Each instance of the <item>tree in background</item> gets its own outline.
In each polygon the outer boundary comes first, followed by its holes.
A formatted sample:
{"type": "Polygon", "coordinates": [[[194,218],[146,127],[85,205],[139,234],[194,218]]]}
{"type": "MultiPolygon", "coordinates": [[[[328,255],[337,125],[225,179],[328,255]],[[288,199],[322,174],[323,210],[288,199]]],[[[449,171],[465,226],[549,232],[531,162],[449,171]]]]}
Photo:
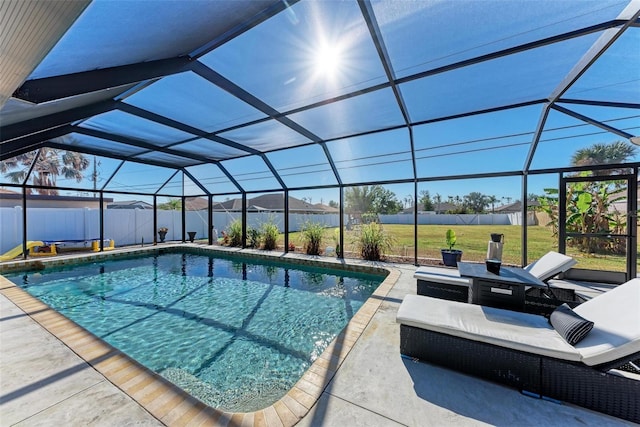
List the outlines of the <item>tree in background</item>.
{"type": "Polygon", "coordinates": [[[395,193],[379,185],[372,186],[373,200],[372,204],[373,212],[380,214],[396,214],[402,210],[403,206],[401,201],[397,199],[395,193]]]}
{"type": "Polygon", "coordinates": [[[420,196],[419,202],[425,211],[430,211],[434,210],[434,206],[428,190],[423,190],[419,192],[420,196]]]}
{"type": "MultiPolygon", "coordinates": [[[[575,166],[585,166],[623,163],[635,157],[637,151],[636,147],[625,141],[618,141],[611,143],[597,143],[585,148],[577,150],[573,155],[571,159],[571,164],[575,166]]],[[[593,171],[593,175],[612,175],[612,170],[605,170],[603,171],[593,171]]],[[[620,170],[614,170],[613,173],[620,173],[620,170]]]]}
{"type": "Polygon", "coordinates": [[[181,210],[182,208],[182,203],[181,199],[177,198],[171,198],[168,202],[164,203],[158,205],[158,209],[165,210],[181,210]]]}
{"type": "Polygon", "coordinates": [[[495,195],[489,195],[491,196],[486,196],[487,200],[486,198],[487,203],[491,205],[491,212],[494,213],[495,213],[495,203],[497,203],[498,199],[495,195]]]}
{"type": "Polygon", "coordinates": [[[43,149],[22,154],[7,160],[0,162],[0,172],[13,183],[20,184],[26,180],[30,169],[34,165],[31,175],[33,177],[32,184],[37,188],[26,188],[26,194],[34,193],[44,195],[59,195],[59,191],[56,187],[58,175],[68,179],[73,179],[80,183],[84,177],[83,172],[89,167],[90,162],[83,154],[79,153],[48,148],[43,149]]]}
{"type": "Polygon", "coordinates": [[[402,202],[397,199],[395,193],[379,185],[369,186],[363,186],[346,188],[344,198],[347,212],[362,214],[368,213],[385,214],[394,214],[402,211],[402,202]]]}
{"type": "Polygon", "coordinates": [[[463,203],[467,211],[469,211],[472,213],[480,213],[484,212],[489,203],[488,200],[488,196],[478,192],[472,192],[463,197],[464,202],[463,203]]]}

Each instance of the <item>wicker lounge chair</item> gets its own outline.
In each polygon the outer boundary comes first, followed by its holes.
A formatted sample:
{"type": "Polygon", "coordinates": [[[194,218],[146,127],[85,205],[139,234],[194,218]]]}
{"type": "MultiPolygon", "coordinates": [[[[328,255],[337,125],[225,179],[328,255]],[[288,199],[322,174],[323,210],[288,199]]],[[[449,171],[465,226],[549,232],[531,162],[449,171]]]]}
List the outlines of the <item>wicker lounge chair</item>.
{"type": "MultiPolygon", "coordinates": [[[[467,302],[469,297],[469,287],[471,283],[471,279],[465,277],[461,277],[458,270],[435,267],[423,266],[416,269],[414,276],[417,280],[417,294],[456,301],[467,302]]],[[[572,258],[568,256],[554,251],[550,251],[538,260],[524,267],[524,269],[539,279],[545,282],[559,274],[566,271],[575,265],[576,261],[572,258]]]]}
{"type": "Polygon", "coordinates": [[[400,352],[404,355],[514,387],[533,395],[561,400],[638,423],[640,419],[640,372],[629,372],[618,369],[640,358],[640,279],[636,278],[588,301],[575,308],[575,313],[595,323],[593,328],[584,339],[574,346],[569,344],[549,323],[545,317],[536,315],[415,295],[407,295],[398,310],[397,321],[400,325],[400,352]]]}

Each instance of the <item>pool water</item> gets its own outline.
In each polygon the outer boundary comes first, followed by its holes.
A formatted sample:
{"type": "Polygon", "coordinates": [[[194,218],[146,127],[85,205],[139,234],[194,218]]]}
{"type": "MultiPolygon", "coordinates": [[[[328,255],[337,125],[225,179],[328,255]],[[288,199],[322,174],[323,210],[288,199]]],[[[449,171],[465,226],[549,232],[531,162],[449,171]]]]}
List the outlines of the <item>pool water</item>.
{"type": "Polygon", "coordinates": [[[64,268],[5,275],[8,279],[104,340],[211,406],[229,411],[246,412],[261,409],[275,402],[288,392],[383,280],[383,276],[269,263],[259,264],[255,261],[214,258],[204,255],[169,253],[142,258],[113,260],[64,268]]]}

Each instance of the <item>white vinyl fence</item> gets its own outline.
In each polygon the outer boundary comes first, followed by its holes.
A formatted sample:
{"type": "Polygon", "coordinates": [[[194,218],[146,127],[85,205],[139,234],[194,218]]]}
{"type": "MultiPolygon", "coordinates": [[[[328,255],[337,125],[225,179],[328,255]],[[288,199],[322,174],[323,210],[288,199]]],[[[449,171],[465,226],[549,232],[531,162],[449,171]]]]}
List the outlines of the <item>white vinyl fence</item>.
{"type": "MultiPolygon", "coordinates": [[[[35,208],[27,210],[27,240],[54,241],[82,241],[71,245],[91,247],[91,241],[100,238],[99,210],[86,208],[35,208]]],[[[116,246],[152,243],[154,238],[153,219],[153,211],[141,209],[104,209],[104,237],[115,241],[116,246]]],[[[23,212],[20,206],[12,208],[0,208],[0,254],[22,244],[23,228],[23,212]]],[[[182,211],[157,210],[157,227],[168,227],[166,241],[181,240],[182,211]]],[[[289,231],[298,231],[306,221],[322,223],[329,227],[337,227],[339,223],[339,215],[335,214],[322,215],[318,214],[290,214],[289,219],[289,231]]],[[[196,231],[196,238],[208,238],[208,211],[186,211],[185,216],[186,231],[196,231]]],[[[278,225],[281,233],[284,229],[283,213],[247,213],[248,225],[257,229],[264,223],[271,221],[278,225]]],[[[233,221],[241,218],[240,212],[226,213],[213,212],[213,222],[219,234],[226,230],[233,221]]]]}
{"type": "MultiPolygon", "coordinates": [[[[27,219],[28,223],[27,240],[56,241],[80,241],[76,244],[90,246],[92,241],[100,238],[99,219],[99,210],[86,208],[33,208],[27,210],[27,219]]],[[[153,218],[153,211],[140,209],[104,209],[104,237],[115,241],[116,246],[152,243],[154,239],[153,218]]],[[[521,225],[521,214],[444,215],[422,214],[418,216],[418,224],[484,225],[521,225]]],[[[0,208],[0,254],[22,244],[23,226],[21,206],[10,208],[0,208]]],[[[299,231],[306,222],[322,223],[327,227],[339,227],[339,214],[289,214],[289,231],[299,231]]],[[[182,240],[181,230],[182,216],[181,211],[157,210],[157,227],[168,227],[167,241],[182,240]]],[[[207,211],[187,211],[185,215],[186,219],[186,231],[196,231],[196,239],[208,237],[207,227],[208,215],[207,211]]],[[[258,228],[264,223],[272,222],[279,226],[280,231],[284,232],[284,217],[282,213],[248,213],[247,218],[249,227],[258,228]]],[[[240,212],[214,212],[213,219],[214,224],[219,233],[227,229],[234,220],[242,218],[240,212]]],[[[414,216],[409,214],[379,215],[380,222],[387,224],[412,224],[414,216]]],[[[530,217],[529,223],[535,222],[535,217],[530,217]]]]}

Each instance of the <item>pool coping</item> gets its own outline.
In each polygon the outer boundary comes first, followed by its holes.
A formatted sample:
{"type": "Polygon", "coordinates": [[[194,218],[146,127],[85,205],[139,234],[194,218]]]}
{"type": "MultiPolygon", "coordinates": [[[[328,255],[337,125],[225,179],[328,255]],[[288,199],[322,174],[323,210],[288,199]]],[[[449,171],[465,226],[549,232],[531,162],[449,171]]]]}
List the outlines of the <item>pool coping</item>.
{"type": "Polygon", "coordinates": [[[0,292],[46,330],[57,338],[76,354],[113,384],[129,396],[154,417],[164,424],[174,426],[218,425],[275,426],[291,427],[299,422],[315,404],[400,276],[400,272],[383,264],[358,260],[344,260],[304,255],[193,244],[169,244],[156,246],[128,248],[107,252],[58,256],[53,258],[4,262],[0,265],[0,273],[50,266],[60,266],[160,251],[164,249],[187,248],[196,252],[232,255],[298,264],[315,265],[361,272],[386,272],[387,276],[343,329],[306,371],[289,392],[272,405],[260,410],[251,412],[229,412],[210,407],[153,371],[147,368],[42,302],[4,277],[0,275],[0,292]]]}

